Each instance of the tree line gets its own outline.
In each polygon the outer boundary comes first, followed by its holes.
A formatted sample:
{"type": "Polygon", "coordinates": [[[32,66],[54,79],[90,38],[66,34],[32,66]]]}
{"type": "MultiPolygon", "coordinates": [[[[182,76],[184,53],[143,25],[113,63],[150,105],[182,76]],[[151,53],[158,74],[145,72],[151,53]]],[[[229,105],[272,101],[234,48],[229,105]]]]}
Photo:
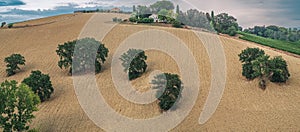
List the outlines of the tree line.
{"type": "Polygon", "coordinates": [[[205,29],[209,31],[213,31],[214,30],[218,33],[228,34],[232,36],[236,35],[237,32],[240,28],[237,22],[237,19],[230,15],[226,13],[221,13],[215,16],[213,10],[211,13],[207,13],[200,11],[196,9],[190,9],[185,12],[181,10],[180,9],[179,4],[175,7],[173,3],[170,1],[164,0],[162,1],[158,1],[155,3],[147,7],[148,6],[138,5],[137,8],[134,4],[133,9],[133,15],[130,19],[130,21],[144,23],[143,19],[147,20],[146,19],[153,14],[157,14],[160,20],[175,25],[174,27],[182,25],[188,25],[188,26],[200,28],[205,29]],[[139,17],[142,20],[138,20],[139,17]],[[175,8],[175,13],[174,11],[175,8]]]}
{"type": "Polygon", "coordinates": [[[299,30],[296,28],[289,28],[281,27],[273,25],[269,25],[271,26],[255,26],[252,28],[245,29],[244,32],[267,38],[268,38],[285,41],[296,42],[300,40],[300,30],[299,30]]]}

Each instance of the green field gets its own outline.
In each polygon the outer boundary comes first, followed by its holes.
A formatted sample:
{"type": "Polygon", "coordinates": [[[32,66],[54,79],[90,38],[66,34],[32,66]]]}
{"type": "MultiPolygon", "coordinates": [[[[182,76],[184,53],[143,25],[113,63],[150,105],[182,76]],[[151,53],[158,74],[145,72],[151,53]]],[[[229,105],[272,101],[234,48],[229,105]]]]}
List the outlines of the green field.
{"type": "Polygon", "coordinates": [[[239,38],[245,40],[253,42],[266,46],[281,50],[285,51],[299,55],[300,55],[300,42],[292,42],[277,40],[266,38],[258,36],[255,35],[242,32],[239,32],[237,33],[241,35],[239,38]]]}

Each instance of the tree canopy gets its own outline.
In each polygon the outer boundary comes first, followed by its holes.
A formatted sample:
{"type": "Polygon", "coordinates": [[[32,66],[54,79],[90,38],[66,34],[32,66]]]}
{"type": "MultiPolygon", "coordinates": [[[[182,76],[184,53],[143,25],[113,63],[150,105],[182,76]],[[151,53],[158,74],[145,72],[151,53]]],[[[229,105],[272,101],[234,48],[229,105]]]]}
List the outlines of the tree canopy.
{"type": "Polygon", "coordinates": [[[122,65],[124,68],[124,72],[127,72],[128,74],[129,80],[131,80],[135,79],[139,77],[146,71],[147,67],[147,65],[145,61],[147,60],[147,56],[146,56],[144,51],[139,49],[130,49],[120,57],[121,62],[122,60],[122,65]]]}
{"type": "Polygon", "coordinates": [[[214,21],[213,24],[215,29],[218,33],[222,33],[231,35],[232,36],[236,35],[236,31],[238,30],[238,26],[237,19],[232,16],[231,16],[226,13],[221,13],[214,17],[214,21]]]}
{"type": "Polygon", "coordinates": [[[68,69],[69,67],[69,73],[72,74],[72,69],[74,74],[75,73],[79,73],[94,72],[98,73],[101,71],[102,67],[101,66],[101,62],[102,64],[105,62],[108,55],[109,50],[102,43],[98,41],[93,38],[84,38],[82,39],[76,40],[68,42],[66,42],[63,44],[58,46],[58,48],[56,51],[60,59],[58,63],[58,65],[61,69],[64,68],[68,69]],[[74,50],[78,51],[74,57],[74,50]],[[92,71],[94,66],[95,66],[95,71],[92,71]],[[74,62],[72,61],[75,60],[74,62]]]}
{"type": "Polygon", "coordinates": [[[20,70],[20,67],[17,65],[25,65],[25,61],[26,63],[24,56],[23,56],[19,54],[13,54],[11,55],[3,60],[5,61],[3,62],[7,63],[6,68],[7,66],[6,73],[7,71],[7,76],[11,76],[15,74],[16,72],[16,70],[20,70]]]}
{"type": "Polygon", "coordinates": [[[275,57],[269,61],[270,73],[271,71],[270,80],[272,82],[277,82],[282,83],[287,81],[290,76],[290,74],[287,67],[288,66],[286,61],[280,56],[277,56],[275,57]]]}
{"type": "Polygon", "coordinates": [[[38,95],[41,101],[42,102],[43,102],[47,99],[49,99],[51,95],[54,91],[50,78],[50,76],[46,74],[42,74],[42,72],[37,70],[38,71],[32,71],[30,76],[29,77],[24,79],[22,82],[23,83],[29,86],[34,93],[38,95]]]}
{"type": "Polygon", "coordinates": [[[250,80],[259,77],[260,80],[259,85],[262,89],[266,89],[266,80],[268,79],[272,82],[282,83],[287,81],[290,76],[287,66],[287,65],[286,61],[282,58],[283,57],[277,56],[271,59],[269,55],[266,55],[264,51],[258,48],[248,48],[244,50],[243,50],[241,54],[239,54],[240,60],[243,64],[242,63],[243,67],[242,75],[246,77],[246,78],[250,80]]]}
{"type": "Polygon", "coordinates": [[[5,26],[6,24],[6,22],[2,22],[1,24],[1,28],[5,26]]]}
{"type": "Polygon", "coordinates": [[[298,28],[291,29],[293,28],[288,28],[276,26],[275,25],[271,25],[269,26],[255,26],[252,28],[245,29],[244,32],[254,34],[258,36],[279,40],[287,41],[296,42],[300,40],[300,30],[296,29],[298,28]]]}
{"type": "Polygon", "coordinates": [[[34,118],[33,112],[38,110],[37,106],[40,102],[39,97],[32,92],[30,88],[26,85],[25,84],[17,85],[17,81],[4,81],[0,86],[0,102],[1,100],[0,107],[0,127],[2,127],[4,131],[8,132],[13,131],[24,131],[29,129],[28,123],[34,118]]]}
{"type": "Polygon", "coordinates": [[[174,8],[175,8],[173,3],[171,1],[163,0],[162,1],[158,1],[155,3],[151,5],[150,6],[150,11],[151,9],[152,13],[156,13],[156,14],[163,9],[168,10],[174,10],[174,8]]]}
{"type": "Polygon", "coordinates": [[[175,103],[178,99],[180,99],[183,86],[181,81],[178,75],[176,74],[164,73],[156,76],[154,78],[151,83],[154,85],[153,88],[154,89],[158,89],[156,96],[158,98],[159,102],[158,106],[159,105],[161,109],[161,110],[166,111],[172,108],[175,103]]]}
{"type": "Polygon", "coordinates": [[[177,19],[179,22],[189,26],[201,28],[211,31],[213,29],[210,26],[210,25],[205,13],[203,12],[201,12],[195,9],[191,9],[186,12],[182,12],[181,10],[177,17],[177,19]]]}

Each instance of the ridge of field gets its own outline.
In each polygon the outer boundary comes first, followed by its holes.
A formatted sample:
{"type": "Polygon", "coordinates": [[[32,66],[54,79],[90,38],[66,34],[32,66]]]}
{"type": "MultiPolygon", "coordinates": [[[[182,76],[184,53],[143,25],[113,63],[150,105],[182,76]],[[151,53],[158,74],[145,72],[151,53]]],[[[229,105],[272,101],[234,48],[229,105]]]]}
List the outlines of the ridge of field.
{"type": "MultiPolygon", "coordinates": [[[[242,67],[239,61],[238,54],[244,49],[248,47],[258,47],[260,46],[226,37],[219,36],[225,51],[227,71],[226,85],[224,93],[220,103],[214,115],[205,124],[201,125],[197,123],[210,89],[211,72],[211,64],[206,50],[201,41],[194,32],[190,30],[162,27],[157,27],[142,25],[129,25],[118,24],[101,40],[110,51],[107,61],[104,65],[104,70],[96,76],[99,89],[107,102],[114,110],[122,115],[137,119],[144,119],[156,116],[160,114],[159,108],[157,102],[146,105],[139,105],[128,101],[118,94],[111,79],[111,60],[114,53],[123,40],[137,32],[152,29],[162,30],[170,33],[182,40],[191,51],[194,56],[199,68],[200,80],[200,89],[198,98],[195,105],[190,113],[183,122],[171,131],[284,131],[299,131],[300,125],[300,67],[300,59],[295,57],[280,53],[264,47],[259,47],[265,50],[268,55],[275,56],[283,56],[287,61],[291,75],[291,77],[286,84],[280,84],[268,83],[266,91],[263,91],[258,88],[258,80],[248,81],[241,75],[242,67]]],[[[30,126],[44,132],[61,131],[104,131],[95,125],[86,115],[79,105],[73,86],[72,77],[67,75],[68,70],[62,70],[56,65],[59,59],[55,51],[58,45],[71,40],[77,39],[87,21],[94,15],[100,16],[102,20],[95,21],[95,25],[101,23],[104,27],[111,22],[113,17],[126,17],[122,14],[116,14],[103,13],[99,14],[70,14],[19,23],[17,25],[39,25],[20,28],[6,29],[0,30],[0,82],[7,80],[16,80],[19,82],[29,75],[32,70],[39,70],[50,75],[55,91],[50,100],[43,103],[39,106],[39,111],[35,113],[36,117],[30,126]],[[4,58],[13,53],[19,53],[25,56],[26,62],[26,66],[22,67],[22,70],[12,77],[6,77],[4,58]]],[[[145,53],[149,56],[147,61],[149,68],[144,76],[131,82],[138,91],[146,91],[150,89],[148,77],[152,71],[157,70],[180,74],[177,66],[174,60],[166,54],[155,50],[150,50],[145,53]]]]}

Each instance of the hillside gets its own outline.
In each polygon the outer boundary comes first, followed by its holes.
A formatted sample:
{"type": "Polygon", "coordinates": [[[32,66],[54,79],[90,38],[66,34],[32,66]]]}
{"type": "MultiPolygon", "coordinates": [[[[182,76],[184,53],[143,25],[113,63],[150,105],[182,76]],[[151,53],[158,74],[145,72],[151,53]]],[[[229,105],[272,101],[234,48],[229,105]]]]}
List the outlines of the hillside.
{"type": "MultiPolygon", "coordinates": [[[[88,36],[101,40],[110,51],[108,59],[104,66],[104,70],[95,76],[101,93],[107,102],[116,112],[134,119],[144,119],[154,117],[161,114],[156,103],[141,105],[135,104],[126,100],[118,94],[111,78],[112,58],[117,49],[127,38],[135,33],[149,29],[161,30],[172,34],[183,41],[190,50],[195,58],[198,67],[200,78],[200,89],[198,98],[192,110],[182,123],[173,129],[173,131],[250,131],[299,131],[300,125],[300,67],[300,59],[262,47],[266,52],[272,56],[281,55],[288,62],[291,77],[287,84],[279,84],[268,83],[266,91],[259,90],[257,81],[248,81],[241,75],[242,67],[237,55],[244,49],[248,47],[258,47],[247,42],[220,36],[220,39],[224,48],[227,68],[226,75],[226,85],[224,93],[220,103],[215,113],[205,124],[201,125],[197,122],[204,106],[211,84],[211,63],[207,52],[204,45],[196,35],[208,35],[205,33],[197,33],[190,30],[151,26],[131,25],[115,25],[111,30],[112,20],[113,17],[127,18],[127,15],[113,14],[76,14],[70,14],[30,21],[17,24],[26,27],[11,29],[0,29],[0,82],[7,80],[14,80],[21,81],[30,74],[31,70],[39,70],[50,75],[55,91],[50,100],[43,103],[39,106],[39,111],[35,113],[36,117],[31,124],[32,128],[36,128],[42,132],[63,131],[103,131],[92,122],[84,112],[80,106],[74,90],[73,81],[72,77],[67,75],[68,70],[62,70],[56,65],[59,59],[55,51],[58,45],[68,41],[73,40],[79,37],[88,36]],[[20,72],[11,77],[6,77],[4,58],[13,53],[19,53],[25,56],[27,62],[20,72]],[[83,27],[90,28],[91,33],[82,32],[83,27]],[[85,25],[89,21],[91,25],[85,25]]],[[[132,84],[138,91],[144,92],[150,89],[148,77],[153,71],[158,70],[180,74],[180,71],[174,59],[161,51],[153,50],[146,51],[149,66],[145,76],[133,81],[132,84]]],[[[145,33],[144,36],[139,38],[139,42],[150,36],[159,36],[159,34],[149,34],[145,33]]],[[[163,35],[160,40],[168,42],[163,35]]]]}

